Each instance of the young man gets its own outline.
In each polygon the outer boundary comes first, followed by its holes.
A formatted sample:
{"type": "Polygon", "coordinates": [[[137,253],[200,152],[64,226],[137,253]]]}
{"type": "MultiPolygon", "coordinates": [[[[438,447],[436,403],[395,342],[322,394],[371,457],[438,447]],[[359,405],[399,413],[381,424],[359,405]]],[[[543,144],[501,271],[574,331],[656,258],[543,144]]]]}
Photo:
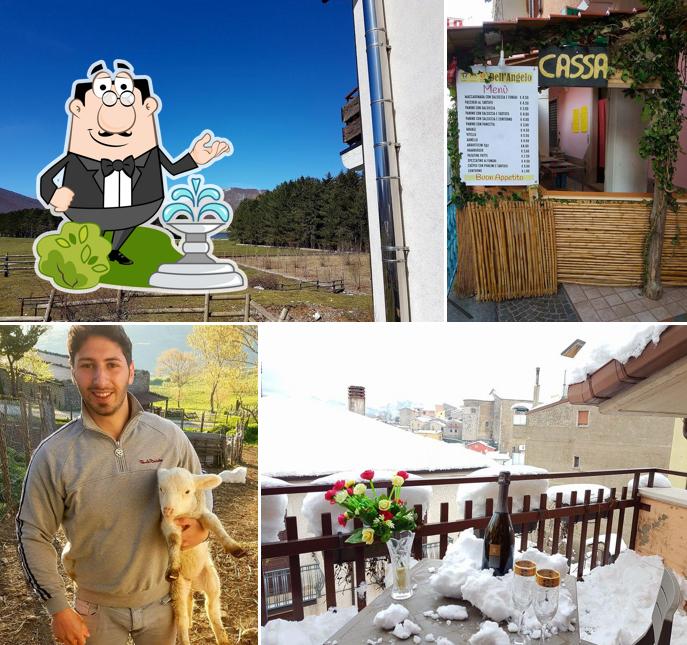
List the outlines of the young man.
{"type": "MultiPolygon", "coordinates": [[[[57,641],[69,645],[126,645],[130,633],[136,645],[174,645],[176,632],[165,573],[169,556],[160,527],[161,514],[157,488],[157,468],[181,466],[200,474],[200,463],[186,435],[175,424],[145,411],[128,390],[134,379],[131,342],[120,325],[75,325],[69,329],[68,350],[73,379],[82,397],[82,415],[45,439],[34,452],[27,471],[16,521],[19,553],[27,580],[52,615],[52,630],[57,641]],[[68,575],[77,583],[75,608],[69,605],[52,541],[60,526],[68,540],[61,557],[68,575]]],[[[193,547],[209,537],[197,520],[181,518],[183,548],[193,547]]]]}

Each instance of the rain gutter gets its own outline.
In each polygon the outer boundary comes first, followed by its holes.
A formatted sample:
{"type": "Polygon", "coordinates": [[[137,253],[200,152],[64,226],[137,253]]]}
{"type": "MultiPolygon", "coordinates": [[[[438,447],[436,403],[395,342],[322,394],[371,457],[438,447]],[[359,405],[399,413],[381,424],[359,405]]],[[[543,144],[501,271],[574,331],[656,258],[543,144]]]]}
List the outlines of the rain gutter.
{"type": "Polygon", "coordinates": [[[613,359],[588,376],[584,381],[570,385],[568,389],[568,401],[574,405],[597,405],[613,397],[637,384],[687,355],[687,325],[671,325],[661,335],[658,344],[649,343],[639,357],[634,357],[623,363],[613,359]]]}
{"type": "Polygon", "coordinates": [[[405,243],[402,212],[400,178],[398,166],[398,145],[396,138],[393,101],[392,97],[387,35],[383,0],[362,0],[369,83],[378,213],[380,230],[385,309],[387,321],[411,321],[407,269],[407,257],[408,249],[405,243]]]}

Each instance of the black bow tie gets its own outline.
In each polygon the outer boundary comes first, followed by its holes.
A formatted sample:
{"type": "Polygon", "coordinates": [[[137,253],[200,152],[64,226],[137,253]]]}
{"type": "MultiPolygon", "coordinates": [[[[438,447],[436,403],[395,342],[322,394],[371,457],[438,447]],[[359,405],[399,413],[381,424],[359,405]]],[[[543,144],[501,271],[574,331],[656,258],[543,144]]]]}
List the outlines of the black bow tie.
{"type": "Polygon", "coordinates": [[[127,176],[131,178],[135,168],[135,162],[133,156],[129,156],[122,160],[117,160],[113,161],[108,159],[101,159],[101,169],[105,178],[115,171],[124,171],[127,176]]]}

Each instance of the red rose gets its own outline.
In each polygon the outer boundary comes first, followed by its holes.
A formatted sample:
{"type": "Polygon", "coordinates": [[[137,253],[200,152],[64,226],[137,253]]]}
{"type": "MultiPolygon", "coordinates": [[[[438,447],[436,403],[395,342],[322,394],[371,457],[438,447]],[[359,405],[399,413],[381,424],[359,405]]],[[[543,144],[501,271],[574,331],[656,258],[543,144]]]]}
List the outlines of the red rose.
{"type": "Polygon", "coordinates": [[[364,480],[372,480],[374,477],[374,470],[372,470],[368,469],[361,473],[360,477],[364,480]]]}
{"type": "Polygon", "coordinates": [[[348,520],[347,516],[344,512],[344,514],[340,514],[337,519],[338,523],[344,528],[348,520]]]}
{"type": "Polygon", "coordinates": [[[345,481],[343,480],[339,480],[334,483],[333,488],[334,491],[338,491],[342,490],[345,486],[345,481]]]}
{"type": "Polygon", "coordinates": [[[346,489],[349,494],[349,495],[353,495],[353,489],[354,488],[350,487],[346,489]]]}
{"type": "Polygon", "coordinates": [[[405,471],[398,471],[396,474],[396,475],[401,477],[405,480],[407,480],[409,476],[407,472],[405,471]]]}
{"type": "Polygon", "coordinates": [[[380,515],[382,516],[384,520],[388,520],[393,519],[394,515],[389,511],[380,511],[380,515]]]}
{"type": "Polygon", "coordinates": [[[332,502],[330,503],[334,503],[333,499],[337,491],[333,490],[335,489],[331,489],[327,491],[326,491],[324,495],[324,496],[326,500],[332,502]]]}

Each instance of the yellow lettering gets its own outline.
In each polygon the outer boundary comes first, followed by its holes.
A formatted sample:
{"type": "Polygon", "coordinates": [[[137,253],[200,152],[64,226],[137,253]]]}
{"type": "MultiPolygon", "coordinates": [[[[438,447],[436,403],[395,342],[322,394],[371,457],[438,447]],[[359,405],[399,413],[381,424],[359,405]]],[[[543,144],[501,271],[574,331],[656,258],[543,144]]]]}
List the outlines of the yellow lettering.
{"type": "Polygon", "coordinates": [[[567,54],[563,54],[558,57],[557,61],[556,70],[556,78],[569,78],[570,66],[570,58],[567,54]]]}
{"type": "Polygon", "coordinates": [[[594,78],[606,78],[608,69],[608,58],[607,54],[603,53],[596,56],[595,60],[594,71],[594,78]]]}
{"type": "Polygon", "coordinates": [[[583,70],[582,60],[583,56],[581,54],[577,54],[572,57],[571,61],[571,65],[575,71],[570,74],[570,78],[577,78],[582,74],[583,70]]]}
{"type": "Polygon", "coordinates": [[[593,61],[594,61],[594,54],[589,54],[584,56],[584,63],[587,69],[581,76],[581,78],[586,80],[592,78],[594,65],[593,61]]]}
{"type": "Polygon", "coordinates": [[[539,62],[539,70],[541,74],[547,78],[554,78],[556,75],[552,74],[545,69],[545,65],[548,60],[555,58],[555,54],[549,54],[542,57],[539,62]]]}

